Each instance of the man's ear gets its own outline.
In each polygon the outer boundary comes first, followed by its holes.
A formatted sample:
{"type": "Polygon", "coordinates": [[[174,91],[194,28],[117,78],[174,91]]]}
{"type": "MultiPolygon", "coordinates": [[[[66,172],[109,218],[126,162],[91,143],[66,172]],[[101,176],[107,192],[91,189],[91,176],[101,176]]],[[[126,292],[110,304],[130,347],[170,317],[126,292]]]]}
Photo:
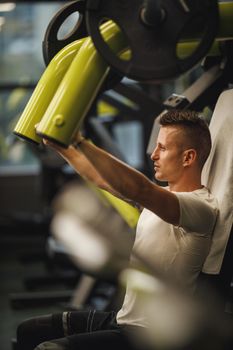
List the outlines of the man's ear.
{"type": "Polygon", "coordinates": [[[197,157],[197,153],[195,149],[187,149],[189,150],[185,150],[183,154],[183,166],[186,167],[191,165],[195,162],[197,157]]]}

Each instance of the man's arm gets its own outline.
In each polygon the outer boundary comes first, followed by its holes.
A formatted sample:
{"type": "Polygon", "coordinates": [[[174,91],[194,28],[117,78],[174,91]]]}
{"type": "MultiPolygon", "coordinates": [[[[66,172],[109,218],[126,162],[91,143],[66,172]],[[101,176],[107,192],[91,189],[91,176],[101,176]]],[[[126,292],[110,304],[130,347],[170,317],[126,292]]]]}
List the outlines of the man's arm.
{"type": "Polygon", "coordinates": [[[44,144],[48,146],[57,152],[61,156],[62,156],[69,165],[84,179],[92,183],[99,188],[100,188],[109,192],[115,196],[125,201],[134,206],[138,207],[137,203],[135,203],[128,199],[123,196],[110,186],[110,185],[100,174],[86,157],[85,155],[72,145],[67,148],[60,147],[56,144],[46,140],[43,140],[44,144]]]}
{"type": "Polygon", "coordinates": [[[105,151],[90,143],[83,138],[79,144],[80,149],[85,156],[91,163],[95,169],[111,188],[122,196],[129,199],[150,210],[167,222],[175,225],[179,225],[180,211],[178,198],[172,193],[150,181],[145,175],[134,169],[116,158],[105,151]]]}

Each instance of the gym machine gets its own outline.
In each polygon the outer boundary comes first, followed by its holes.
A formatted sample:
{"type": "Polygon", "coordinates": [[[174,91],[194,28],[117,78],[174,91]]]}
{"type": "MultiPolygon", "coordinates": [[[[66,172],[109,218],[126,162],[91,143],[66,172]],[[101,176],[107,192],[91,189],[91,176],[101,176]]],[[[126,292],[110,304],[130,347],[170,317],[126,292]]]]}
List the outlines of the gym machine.
{"type": "MultiPolygon", "coordinates": [[[[137,0],[133,1],[117,0],[98,1],[94,0],[79,0],[65,5],[52,20],[47,29],[43,43],[44,60],[47,67],[14,130],[14,134],[30,142],[40,144],[43,137],[67,148],[82,125],[95,99],[107,90],[124,91],[123,94],[132,93],[131,89],[126,89],[123,81],[125,77],[144,84],[161,84],[175,79],[200,65],[204,72],[192,85],[181,94],[173,94],[166,99],[156,111],[157,115],[170,108],[191,108],[201,111],[207,106],[212,110],[220,93],[233,83],[232,32],[233,2],[220,2],[212,0],[173,1],[175,0],[147,1],[137,0]],[[74,12],[79,12],[79,19],[74,31],[62,41],[57,40],[57,33],[64,20],[74,12]]],[[[232,231],[220,277],[223,296],[228,295],[232,276],[232,231]]],[[[147,152],[150,153],[156,129],[156,117],[147,152]]]]}
{"type": "Polygon", "coordinates": [[[14,134],[40,144],[41,137],[50,139],[65,147],[68,146],[91,106],[97,94],[110,86],[114,86],[115,81],[125,77],[146,83],[161,83],[169,79],[173,79],[188,71],[200,62],[209,51],[213,44],[217,51],[220,45],[218,39],[229,37],[230,33],[229,13],[232,9],[231,3],[219,3],[215,1],[196,1],[184,2],[163,1],[156,12],[161,11],[163,15],[160,22],[153,26],[145,23],[146,9],[150,2],[136,1],[132,2],[112,1],[76,1],[67,5],[54,18],[48,27],[43,44],[43,51],[46,63],[50,62],[14,130],[14,134]],[[64,20],[74,12],[79,12],[79,20],[76,27],[68,38],[62,41],[57,40],[57,32],[64,20]],[[197,31],[191,34],[191,28],[197,31]],[[88,82],[83,90],[83,83],[88,82]],[[85,34],[90,36],[83,40],[85,34]],[[189,48],[184,44],[189,42],[189,48]]]}

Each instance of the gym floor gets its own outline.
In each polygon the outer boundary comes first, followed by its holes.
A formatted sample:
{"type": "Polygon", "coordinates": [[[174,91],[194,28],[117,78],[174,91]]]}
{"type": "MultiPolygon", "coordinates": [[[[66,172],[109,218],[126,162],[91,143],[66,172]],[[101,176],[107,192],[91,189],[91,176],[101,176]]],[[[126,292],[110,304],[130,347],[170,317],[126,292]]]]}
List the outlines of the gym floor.
{"type": "Polygon", "coordinates": [[[42,237],[34,237],[20,233],[20,239],[18,233],[18,239],[16,233],[9,232],[5,233],[1,229],[0,240],[0,247],[1,251],[0,258],[0,308],[1,312],[0,329],[0,346],[1,350],[12,350],[14,347],[14,339],[16,335],[16,330],[19,323],[25,319],[38,315],[62,310],[63,305],[54,303],[45,304],[37,303],[23,307],[18,303],[12,303],[12,296],[19,295],[16,293],[23,293],[26,291],[24,283],[25,279],[32,277],[41,276],[48,274],[43,258],[44,242],[42,237]]]}

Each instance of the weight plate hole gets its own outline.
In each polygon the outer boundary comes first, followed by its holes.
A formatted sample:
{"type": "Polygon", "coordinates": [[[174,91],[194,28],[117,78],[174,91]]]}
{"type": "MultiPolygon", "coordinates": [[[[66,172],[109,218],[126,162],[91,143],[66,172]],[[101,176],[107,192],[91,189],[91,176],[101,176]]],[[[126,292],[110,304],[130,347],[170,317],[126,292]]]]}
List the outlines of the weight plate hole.
{"type": "Polygon", "coordinates": [[[83,18],[82,14],[81,14],[77,11],[75,11],[67,17],[60,27],[57,34],[57,39],[60,40],[64,40],[68,38],[70,36],[77,30],[80,25],[83,18]]]}

